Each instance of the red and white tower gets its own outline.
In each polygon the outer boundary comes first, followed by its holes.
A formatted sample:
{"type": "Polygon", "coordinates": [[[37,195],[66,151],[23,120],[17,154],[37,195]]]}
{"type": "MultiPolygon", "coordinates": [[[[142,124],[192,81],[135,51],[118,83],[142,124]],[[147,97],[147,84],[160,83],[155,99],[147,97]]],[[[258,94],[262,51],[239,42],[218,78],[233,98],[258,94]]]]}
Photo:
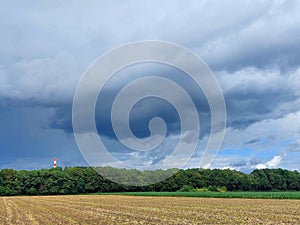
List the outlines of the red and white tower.
{"type": "Polygon", "coordinates": [[[54,159],[53,167],[56,168],[57,164],[57,158],[55,156],[54,159]]]}

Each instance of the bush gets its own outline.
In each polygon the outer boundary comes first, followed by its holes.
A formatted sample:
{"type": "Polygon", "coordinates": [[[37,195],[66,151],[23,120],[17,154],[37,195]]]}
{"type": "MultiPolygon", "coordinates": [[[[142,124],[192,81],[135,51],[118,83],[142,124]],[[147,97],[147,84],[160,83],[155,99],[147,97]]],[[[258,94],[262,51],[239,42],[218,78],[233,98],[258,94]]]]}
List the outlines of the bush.
{"type": "Polygon", "coordinates": [[[217,192],[219,192],[219,189],[215,186],[210,186],[208,189],[208,191],[217,192]]]}
{"type": "Polygon", "coordinates": [[[227,192],[227,188],[224,186],[220,187],[218,189],[219,192],[227,192]]]}
{"type": "Polygon", "coordinates": [[[194,191],[194,188],[192,186],[188,185],[183,185],[180,190],[177,191],[182,192],[190,192],[194,191]]]}

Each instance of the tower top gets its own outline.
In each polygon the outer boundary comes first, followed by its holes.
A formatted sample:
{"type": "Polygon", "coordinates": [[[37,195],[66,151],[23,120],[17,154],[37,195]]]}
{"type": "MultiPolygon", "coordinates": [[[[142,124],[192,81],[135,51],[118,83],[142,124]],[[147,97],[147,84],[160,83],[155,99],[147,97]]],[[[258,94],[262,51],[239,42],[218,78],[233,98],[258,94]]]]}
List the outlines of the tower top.
{"type": "Polygon", "coordinates": [[[54,156],[53,167],[56,168],[57,164],[57,158],[55,157],[54,156]]]}

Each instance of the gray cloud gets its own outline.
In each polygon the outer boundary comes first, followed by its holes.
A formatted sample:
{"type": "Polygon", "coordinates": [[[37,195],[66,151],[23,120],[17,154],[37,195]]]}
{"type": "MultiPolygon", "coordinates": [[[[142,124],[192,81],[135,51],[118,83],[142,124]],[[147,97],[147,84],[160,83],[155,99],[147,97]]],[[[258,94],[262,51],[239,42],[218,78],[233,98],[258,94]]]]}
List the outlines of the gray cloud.
{"type": "Polygon", "coordinates": [[[244,145],[256,143],[260,141],[260,139],[254,139],[250,140],[246,142],[244,142],[244,145]]]}
{"type": "MultiPolygon", "coordinates": [[[[183,5],[179,2],[170,5],[167,1],[159,1],[159,8],[155,1],[146,5],[136,2],[124,4],[103,3],[93,2],[94,7],[84,3],[69,4],[62,2],[54,7],[50,2],[35,5],[16,2],[5,2],[0,26],[4,29],[0,39],[1,50],[0,57],[1,75],[0,84],[5,87],[0,95],[8,94],[11,98],[33,99],[38,98],[48,102],[54,99],[60,101],[67,98],[69,102],[81,75],[90,62],[110,48],[128,41],[157,38],[176,42],[191,48],[204,58],[212,68],[225,71],[240,70],[245,67],[263,68],[275,65],[279,68],[289,68],[299,65],[300,27],[298,22],[299,12],[299,2],[262,2],[252,3],[233,1],[229,4],[193,1],[183,5]],[[16,6],[24,8],[21,12],[16,6]],[[111,16],[111,10],[117,12],[111,16]],[[148,19],[145,15],[154,15],[148,19]],[[103,18],[110,18],[109,23],[103,18]],[[11,37],[19,37],[16,41],[11,37]],[[70,13],[65,13],[67,8],[70,13]]],[[[270,98],[265,93],[261,93],[261,97],[270,98]]],[[[259,110],[270,110],[267,106],[259,110]]],[[[236,95],[234,92],[227,95],[236,95]]]]}
{"type": "Polygon", "coordinates": [[[294,70],[289,73],[280,72],[278,69],[263,69],[261,70],[253,68],[247,68],[231,73],[223,72],[217,73],[220,80],[221,85],[223,89],[228,110],[228,125],[238,129],[244,129],[250,125],[268,118],[277,118],[282,117],[291,112],[296,112],[300,109],[297,103],[299,100],[299,96],[294,86],[296,85],[290,80],[293,80],[295,75],[298,74],[298,70],[294,70]]]}
{"type": "Polygon", "coordinates": [[[297,141],[287,146],[287,151],[290,152],[300,152],[300,140],[297,140],[297,141]]]}

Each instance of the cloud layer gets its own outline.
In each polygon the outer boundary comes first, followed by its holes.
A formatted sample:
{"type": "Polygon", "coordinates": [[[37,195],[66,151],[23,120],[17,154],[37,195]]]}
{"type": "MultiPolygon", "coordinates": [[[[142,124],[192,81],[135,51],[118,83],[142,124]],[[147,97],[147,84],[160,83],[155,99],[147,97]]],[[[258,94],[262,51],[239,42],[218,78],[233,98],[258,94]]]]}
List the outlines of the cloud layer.
{"type": "MultiPolygon", "coordinates": [[[[9,1],[0,4],[0,35],[0,148],[3,155],[0,167],[18,167],[22,164],[32,168],[43,167],[48,159],[56,154],[64,165],[84,164],[72,135],[71,112],[72,100],[78,83],[84,72],[94,60],[112,48],[127,42],[148,39],[155,39],[175,42],[189,48],[201,57],[211,67],[217,78],[223,91],[226,103],[228,116],[227,133],[223,146],[213,166],[221,168],[226,167],[247,171],[260,167],[283,167],[291,169],[299,169],[299,157],[300,79],[300,3],[295,1],[232,1],[225,3],[214,1],[189,1],[188,3],[163,1],[140,2],[134,1],[121,3],[92,1],[88,4],[83,2],[44,1],[43,3],[32,1],[24,2],[9,1]]],[[[195,102],[200,116],[201,124],[200,146],[191,161],[191,166],[196,165],[201,149],[207,141],[207,135],[210,129],[210,111],[204,95],[191,81],[185,79],[182,73],[173,68],[150,64],[131,67],[121,72],[107,84],[97,105],[97,126],[107,140],[108,145],[114,146],[113,153],[118,154],[124,150],[117,143],[111,126],[109,113],[113,98],[125,84],[139,77],[156,74],[172,79],[186,89],[195,102]]],[[[139,138],[149,136],[148,121],[152,116],[162,116],[168,122],[168,146],[174,146],[180,127],[178,117],[172,108],[163,102],[154,99],[140,103],[133,111],[131,123],[133,131],[139,138]]],[[[149,156],[147,160],[155,160],[155,156],[149,156]]]]}

